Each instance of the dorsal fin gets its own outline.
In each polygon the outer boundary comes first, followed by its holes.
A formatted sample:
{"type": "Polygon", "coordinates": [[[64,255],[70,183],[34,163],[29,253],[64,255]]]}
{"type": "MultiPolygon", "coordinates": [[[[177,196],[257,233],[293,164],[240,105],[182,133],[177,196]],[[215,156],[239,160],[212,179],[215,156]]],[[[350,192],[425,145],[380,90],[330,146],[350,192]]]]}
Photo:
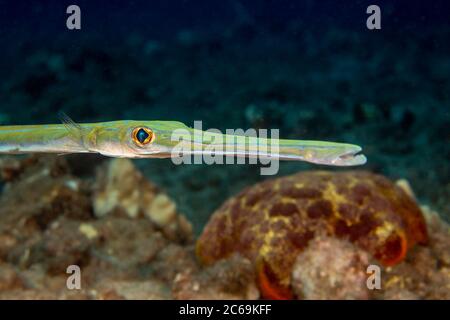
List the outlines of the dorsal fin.
{"type": "Polygon", "coordinates": [[[70,136],[70,137],[74,139],[74,141],[79,143],[82,142],[83,133],[83,129],[80,124],[79,124],[74,121],[65,113],[61,111],[59,112],[58,113],[59,117],[62,123],[68,131],[70,136]]]}

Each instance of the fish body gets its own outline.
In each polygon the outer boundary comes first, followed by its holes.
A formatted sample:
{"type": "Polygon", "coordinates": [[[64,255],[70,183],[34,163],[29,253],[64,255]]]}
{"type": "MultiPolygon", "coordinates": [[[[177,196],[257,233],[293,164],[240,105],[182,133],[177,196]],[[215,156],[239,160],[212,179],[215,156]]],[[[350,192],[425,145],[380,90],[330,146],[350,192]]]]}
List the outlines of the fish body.
{"type": "Polygon", "coordinates": [[[0,126],[0,154],[49,153],[96,153],[112,157],[141,158],[170,158],[175,153],[181,156],[186,155],[203,155],[210,154],[226,156],[274,158],[282,160],[295,160],[327,165],[342,166],[362,165],[366,162],[365,156],[359,154],[361,147],[351,144],[321,141],[276,139],[225,134],[217,132],[204,131],[189,127],[178,121],[148,121],[126,120],[106,122],[79,124],[67,118],[60,124],[13,126],[0,126]]]}

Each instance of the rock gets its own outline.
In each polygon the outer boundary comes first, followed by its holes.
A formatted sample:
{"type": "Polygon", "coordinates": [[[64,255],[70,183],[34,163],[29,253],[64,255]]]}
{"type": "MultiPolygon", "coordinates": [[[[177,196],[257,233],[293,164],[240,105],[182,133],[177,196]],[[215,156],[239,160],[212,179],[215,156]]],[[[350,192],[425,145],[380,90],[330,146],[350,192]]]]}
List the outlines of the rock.
{"type": "Polygon", "coordinates": [[[188,271],[191,272],[199,272],[199,267],[196,260],[193,246],[183,247],[177,244],[169,244],[160,251],[158,253],[153,261],[151,274],[157,278],[172,283],[178,274],[188,271]]]}
{"type": "Polygon", "coordinates": [[[404,179],[400,179],[396,181],[396,185],[399,187],[407,194],[413,199],[416,199],[416,197],[412,188],[408,180],[404,179]]]}
{"type": "Polygon", "coordinates": [[[95,258],[107,261],[113,266],[120,269],[130,269],[149,264],[164,247],[168,244],[168,240],[159,232],[155,230],[151,222],[143,218],[137,219],[137,221],[124,218],[117,218],[110,216],[105,223],[96,222],[95,228],[103,242],[95,249],[95,258]]]}
{"type": "Polygon", "coordinates": [[[99,175],[99,180],[94,183],[71,176],[70,168],[63,157],[29,157],[16,162],[2,162],[3,169],[9,168],[6,185],[0,199],[0,299],[171,299],[171,286],[176,274],[189,269],[198,271],[192,246],[185,247],[182,243],[193,237],[191,224],[181,215],[177,213],[175,203],[143,177],[130,161],[112,161],[99,175]],[[80,266],[82,290],[69,290],[66,286],[68,265],[80,266]],[[92,213],[92,203],[96,200],[97,217],[92,213]],[[133,185],[138,192],[129,194],[133,185]]]}
{"type": "Polygon", "coordinates": [[[413,292],[410,291],[405,289],[397,288],[396,289],[387,291],[383,297],[383,299],[388,300],[417,300],[421,298],[413,292]]]}
{"type": "Polygon", "coordinates": [[[31,157],[22,159],[18,165],[21,171],[16,178],[8,181],[0,198],[0,259],[12,261],[23,267],[29,265],[32,258],[32,248],[39,243],[44,232],[53,226],[62,217],[80,221],[84,221],[92,217],[91,202],[87,188],[80,180],[71,176],[66,161],[61,157],[31,157]]]}
{"type": "Polygon", "coordinates": [[[224,203],[212,216],[197,242],[196,252],[201,262],[207,265],[236,253],[240,253],[252,262],[256,271],[261,292],[266,298],[277,299],[293,298],[290,286],[292,268],[297,257],[305,248],[311,239],[324,233],[329,236],[350,241],[367,252],[385,266],[394,265],[405,259],[409,250],[416,244],[426,245],[428,239],[425,221],[419,206],[408,194],[385,177],[364,171],[343,171],[337,172],[315,171],[305,171],[297,174],[276,179],[270,179],[247,188],[224,203]]]}
{"type": "Polygon", "coordinates": [[[303,299],[323,300],[324,299],[369,299],[369,291],[366,283],[368,276],[366,271],[371,259],[370,255],[353,244],[347,241],[328,237],[318,237],[310,242],[305,250],[299,254],[294,265],[292,275],[292,284],[293,290],[298,298],[303,299]]]}
{"type": "Polygon", "coordinates": [[[76,290],[71,291],[67,290],[55,291],[43,290],[29,289],[24,290],[14,290],[0,293],[0,299],[3,300],[85,300],[89,298],[89,297],[85,292],[76,290]]]}
{"type": "Polygon", "coordinates": [[[4,263],[0,263],[0,292],[23,288],[23,284],[18,274],[12,265],[4,263]]]}
{"type": "Polygon", "coordinates": [[[196,300],[201,299],[225,300],[259,299],[259,292],[255,283],[255,275],[250,261],[238,255],[236,255],[218,262],[212,266],[198,273],[194,273],[190,270],[185,271],[180,273],[176,276],[172,290],[173,296],[177,299],[183,299],[196,300]]]}
{"type": "Polygon", "coordinates": [[[6,232],[5,232],[1,234],[0,235],[0,261],[2,260],[6,260],[6,259],[9,254],[13,249],[15,247],[18,245],[18,239],[14,236],[6,232]]]}
{"type": "Polygon", "coordinates": [[[170,287],[159,281],[116,281],[110,279],[101,283],[100,283],[96,289],[90,290],[89,294],[91,299],[110,300],[164,300],[171,299],[170,287]]]}
{"type": "Polygon", "coordinates": [[[98,231],[91,225],[93,224],[84,223],[82,224],[80,224],[78,228],[79,232],[83,234],[88,240],[92,240],[98,237],[98,231]]]}
{"type": "Polygon", "coordinates": [[[108,162],[105,167],[100,170],[97,177],[96,190],[94,197],[94,212],[97,217],[102,217],[115,210],[120,210],[126,213],[130,217],[137,217],[153,200],[157,192],[157,188],[143,177],[141,173],[136,169],[131,161],[127,159],[115,159],[108,162]]]}
{"type": "Polygon", "coordinates": [[[191,241],[193,237],[192,228],[191,224],[186,220],[184,216],[178,213],[176,205],[169,197],[150,182],[138,171],[130,160],[126,159],[114,159],[99,171],[97,178],[96,189],[94,196],[94,212],[97,217],[101,217],[113,212],[122,212],[129,217],[133,218],[144,216],[148,218],[162,231],[165,236],[174,241],[187,242],[191,241]]]}
{"type": "Polygon", "coordinates": [[[171,223],[175,219],[177,214],[176,211],[176,206],[174,202],[170,200],[170,198],[165,194],[157,194],[149,206],[145,213],[157,226],[162,227],[171,223]]]}
{"type": "Polygon", "coordinates": [[[10,182],[17,178],[17,177],[22,171],[22,163],[15,157],[10,156],[12,157],[5,156],[0,158],[0,176],[2,180],[6,182],[10,182]]]}
{"type": "Polygon", "coordinates": [[[382,290],[377,296],[378,299],[450,299],[450,239],[450,226],[439,217],[439,215],[428,207],[424,206],[422,208],[428,224],[429,243],[429,247],[418,247],[413,250],[404,262],[395,267],[387,268],[384,272],[382,290]]]}

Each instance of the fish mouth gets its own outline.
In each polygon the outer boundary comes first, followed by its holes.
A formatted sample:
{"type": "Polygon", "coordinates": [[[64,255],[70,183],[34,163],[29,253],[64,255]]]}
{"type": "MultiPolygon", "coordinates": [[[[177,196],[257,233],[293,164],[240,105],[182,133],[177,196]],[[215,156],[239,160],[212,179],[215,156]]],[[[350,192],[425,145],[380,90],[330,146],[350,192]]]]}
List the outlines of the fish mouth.
{"type": "Polygon", "coordinates": [[[361,154],[362,149],[360,146],[352,145],[351,145],[346,148],[345,148],[344,152],[337,154],[332,160],[331,158],[330,164],[338,166],[353,166],[362,165],[366,163],[367,159],[365,155],[361,154]]]}
{"type": "Polygon", "coordinates": [[[367,158],[361,153],[362,149],[360,146],[349,144],[337,144],[332,147],[328,146],[327,145],[326,150],[320,149],[313,153],[311,157],[304,158],[304,160],[312,163],[333,166],[356,166],[365,164],[367,162],[367,158]]]}

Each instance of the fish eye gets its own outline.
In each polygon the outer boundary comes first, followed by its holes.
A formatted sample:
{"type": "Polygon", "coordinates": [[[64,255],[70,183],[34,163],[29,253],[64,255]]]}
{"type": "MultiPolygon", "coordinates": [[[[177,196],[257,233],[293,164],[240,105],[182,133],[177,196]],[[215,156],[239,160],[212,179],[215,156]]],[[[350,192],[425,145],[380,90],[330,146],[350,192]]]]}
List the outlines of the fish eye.
{"type": "Polygon", "coordinates": [[[152,130],[148,128],[144,127],[136,127],[132,132],[132,138],[136,145],[142,147],[154,141],[155,136],[152,130]]]}

